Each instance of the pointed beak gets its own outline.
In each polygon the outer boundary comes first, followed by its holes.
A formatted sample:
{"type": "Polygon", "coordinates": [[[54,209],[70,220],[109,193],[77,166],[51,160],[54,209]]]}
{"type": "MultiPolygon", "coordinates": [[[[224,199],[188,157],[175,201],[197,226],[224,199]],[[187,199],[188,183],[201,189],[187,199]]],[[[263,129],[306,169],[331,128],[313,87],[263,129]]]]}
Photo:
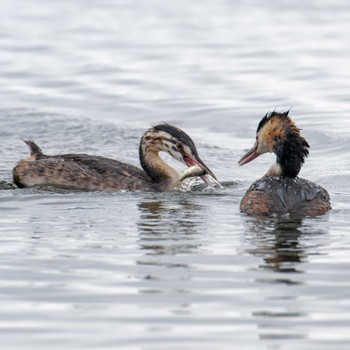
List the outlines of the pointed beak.
{"type": "Polygon", "coordinates": [[[216,176],[213,173],[204,163],[199,157],[197,158],[190,157],[189,155],[183,155],[183,159],[187,166],[190,167],[197,165],[198,166],[206,173],[204,175],[200,176],[201,178],[207,185],[212,186],[212,182],[210,181],[210,177],[211,177],[216,180],[217,180],[216,176]]]}
{"type": "Polygon", "coordinates": [[[257,152],[258,146],[258,142],[256,142],[254,146],[244,155],[243,156],[238,162],[239,166],[241,166],[253,160],[259,156],[260,156],[260,153],[257,152]]]}

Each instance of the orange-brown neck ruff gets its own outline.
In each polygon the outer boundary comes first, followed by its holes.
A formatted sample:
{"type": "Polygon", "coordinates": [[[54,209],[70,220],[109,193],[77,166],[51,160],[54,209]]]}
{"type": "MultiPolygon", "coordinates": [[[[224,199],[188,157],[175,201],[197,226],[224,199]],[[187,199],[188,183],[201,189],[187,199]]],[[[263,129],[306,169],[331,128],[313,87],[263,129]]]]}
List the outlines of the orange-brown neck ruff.
{"type": "Polygon", "coordinates": [[[276,163],[281,172],[277,175],[281,175],[287,177],[295,177],[299,174],[301,167],[309,153],[308,149],[309,145],[306,141],[300,134],[300,130],[291,119],[288,115],[288,112],[282,113],[273,112],[266,115],[260,122],[257,131],[263,133],[264,140],[267,145],[271,145],[271,149],[276,155],[276,163]]]}

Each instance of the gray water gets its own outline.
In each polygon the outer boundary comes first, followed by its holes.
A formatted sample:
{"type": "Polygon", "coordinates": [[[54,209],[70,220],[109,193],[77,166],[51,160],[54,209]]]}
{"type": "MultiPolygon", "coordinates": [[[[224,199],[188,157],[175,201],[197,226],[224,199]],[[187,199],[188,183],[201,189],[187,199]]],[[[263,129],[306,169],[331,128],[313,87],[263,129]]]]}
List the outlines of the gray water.
{"type": "Polygon", "coordinates": [[[11,170],[18,160],[27,156],[27,150],[21,139],[34,139],[46,153],[82,152],[107,156],[138,165],[138,143],[143,132],[153,124],[165,121],[183,128],[195,141],[200,155],[221,181],[229,185],[227,189],[188,193],[87,193],[20,189],[0,191],[0,342],[3,349],[350,349],[350,236],[348,231],[350,210],[350,152],[349,147],[350,115],[350,3],[345,0],[319,1],[115,1],[88,1],[0,0],[0,92],[1,180],[11,181],[11,170]],[[273,161],[273,156],[266,155],[240,168],[236,162],[254,142],[257,123],[265,113],[276,108],[281,112],[291,107],[292,116],[311,146],[310,155],[300,175],[327,188],[332,198],[332,211],[321,217],[294,222],[248,218],[238,212],[239,201],[249,185],[263,174],[273,161]]]}

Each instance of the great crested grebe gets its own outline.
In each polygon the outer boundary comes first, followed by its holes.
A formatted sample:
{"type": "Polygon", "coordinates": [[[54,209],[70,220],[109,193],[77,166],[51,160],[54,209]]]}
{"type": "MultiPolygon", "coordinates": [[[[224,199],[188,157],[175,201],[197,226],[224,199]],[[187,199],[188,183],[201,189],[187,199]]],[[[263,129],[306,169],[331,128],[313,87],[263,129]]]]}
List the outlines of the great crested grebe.
{"type": "Polygon", "coordinates": [[[302,216],[314,216],[322,214],[331,209],[329,195],[325,189],[307,180],[297,177],[303,163],[309,153],[308,149],[309,145],[306,141],[300,134],[300,130],[291,119],[288,115],[289,111],[282,113],[273,112],[265,115],[260,122],[257,129],[255,146],[240,159],[239,164],[241,166],[251,161],[264,153],[271,152],[275,153],[277,158],[275,163],[268,171],[265,176],[251,185],[242,199],[240,205],[240,210],[248,215],[275,216],[293,215],[302,216]]]}
{"type": "Polygon", "coordinates": [[[83,154],[45,155],[33,141],[25,141],[31,151],[28,159],[20,161],[13,170],[13,180],[18,187],[49,186],[61,188],[92,191],[96,190],[109,191],[128,190],[161,191],[170,190],[185,178],[199,174],[204,182],[210,185],[210,177],[216,179],[216,177],[200,158],[193,141],[184,131],[168,124],[161,124],[151,128],[145,132],[140,141],[139,152],[140,163],[144,171],[132,165],[104,157],[83,154]],[[174,158],[190,167],[199,166],[204,172],[200,173],[195,167],[193,172],[189,171],[182,176],[162,159],[158,153],[162,151],[166,152],[174,158]]]}

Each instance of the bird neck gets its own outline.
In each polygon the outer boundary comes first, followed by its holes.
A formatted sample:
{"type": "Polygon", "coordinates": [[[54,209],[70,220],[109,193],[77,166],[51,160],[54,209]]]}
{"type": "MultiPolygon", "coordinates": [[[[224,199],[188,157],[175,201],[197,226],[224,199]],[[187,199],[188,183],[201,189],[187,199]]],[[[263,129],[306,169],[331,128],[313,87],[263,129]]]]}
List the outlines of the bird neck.
{"type": "Polygon", "coordinates": [[[305,139],[298,134],[292,132],[288,132],[286,136],[283,141],[279,139],[276,142],[274,152],[276,155],[276,163],[275,170],[280,173],[278,175],[292,178],[296,177],[299,173],[304,162],[305,157],[307,157],[309,153],[307,149],[309,146],[305,139]]]}
{"type": "Polygon", "coordinates": [[[141,145],[139,154],[141,166],[146,173],[152,180],[154,183],[158,184],[163,187],[171,188],[175,184],[179,177],[179,173],[175,169],[170,166],[159,156],[159,152],[157,151],[147,149],[145,150],[141,145]]]}

